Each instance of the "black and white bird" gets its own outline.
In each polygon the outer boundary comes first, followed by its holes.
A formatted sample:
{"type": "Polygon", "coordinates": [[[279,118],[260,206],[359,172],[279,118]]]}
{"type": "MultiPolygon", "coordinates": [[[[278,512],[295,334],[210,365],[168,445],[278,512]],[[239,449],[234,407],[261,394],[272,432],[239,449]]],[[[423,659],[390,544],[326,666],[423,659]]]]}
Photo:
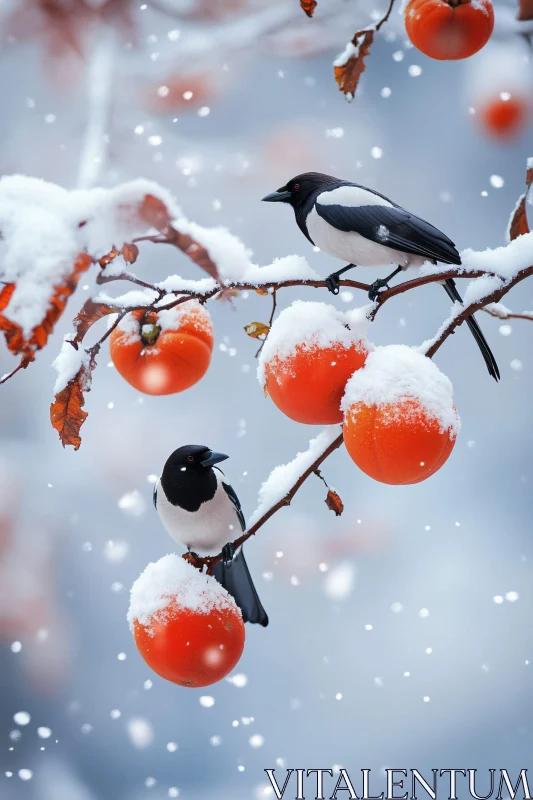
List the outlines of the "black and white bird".
{"type": "MultiPolygon", "coordinates": [[[[320,173],[309,172],[296,176],[285,185],[264,197],[263,201],[288,203],[293,207],[297,224],[307,239],[322,251],[348,263],[345,267],[329,275],[325,281],[332,294],[338,294],[340,275],[356,266],[379,267],[395,263],[398,268],[385,278],[374,281],[370,288],[369,296],[372,301],[396,274],[410,267],[420,267],[425,262],[461,265],[461,258],[453,242],[438,229],[398,205],[380,193],[357,184],[320,173]]],[[[483,356],[490,375],[498,381],[500,374],[496,361],[476,320],[471,315],[466,322],[483,356]]],[[[463,303],[453,279],[441,282],[452,301],[463,303]]]]}
{"type": "Polygon", "coordinates": [[[224,558],[215,564],[213,575],[234,598],[242,613],[244,621],[268,626],[268,619],[257,594],[244,557],[242,546],[235,553],[231,544],[247,527],[239,500],[231,485],[224,480],[224,473],[215,465],[227,459],[227,455],[213,451],[206,446],[186,445],[175,450],[166,461],[163,471],[154,488],[153,499],[154,505],[165,528],[173,539],[199,555],[217,555],[222,552],[224,558]]]}

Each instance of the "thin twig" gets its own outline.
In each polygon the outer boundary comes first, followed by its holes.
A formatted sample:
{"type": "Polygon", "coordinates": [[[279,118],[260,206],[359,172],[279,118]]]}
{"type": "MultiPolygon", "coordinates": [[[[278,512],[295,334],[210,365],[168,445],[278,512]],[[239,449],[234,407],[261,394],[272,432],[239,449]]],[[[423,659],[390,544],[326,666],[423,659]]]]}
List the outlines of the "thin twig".
{"type": "Polygon", "coordinates": [[[30,362],[26,356],[24,356],[19,363],[11,372],[4,375],[0,379],[0,385],[4,383],[8,380],[20,370],[26,368],[30,362]]]}
{"type": "Polygon", "coordinates": [[[385,15],[379,22],[375,27],[375,32],[379,31],[382,26],[389,18],[393,8],[395,1],[396,0],[390,0],[389,6],[387,11],[385,15]]]}
{"type": "MultiPolygon", "coordinates": [[[[254,524],[237,539],[233,543],[233,547],[236,549],[240,547],[252,536],[278,511],[282,508],[289,505],[297,492],[303,484],[335,450],[339,448],[343,442],[342,432],[320,455],[309,468],[304,471],[284,497],[274,505],[269,508],[254,524]]],[[[223,558],[222,553],[215,556],[198,557],[195,561],[195,565],[199,568],[205,566],[210,569],[223,558]]]]}
{"type": "Polygon", "coordinates": [[[277,305],[277,290],[275,287],[272,292],[272,297],[273,301],[271,313],[268,324],[268,330],[259,348],[255,354],[255,358],[258,358],[265,344],[268,337],[268,334],[272,326],[275,313],[277,305]]]}

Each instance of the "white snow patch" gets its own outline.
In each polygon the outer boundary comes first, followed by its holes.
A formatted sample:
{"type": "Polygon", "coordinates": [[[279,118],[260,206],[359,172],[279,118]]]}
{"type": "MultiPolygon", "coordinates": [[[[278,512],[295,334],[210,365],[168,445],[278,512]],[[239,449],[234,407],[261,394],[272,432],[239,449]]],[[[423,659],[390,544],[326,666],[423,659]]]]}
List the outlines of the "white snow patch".
{"type": "Polygon", "coordinates": [[[238,608],[233,599],[228,593],[213,577],[201,573],[177,554],[169,554],[157,561],[149,564],[131,588],[130,603],[127,617],[131,630],[135,620],[149,629],[152,620],[163,622],[169,617],[169,606],[176,606],[191,610],[198,614],[208,614],[214,609],[231,609],[238,612],[238,608]]]}
{"type": "Polygon", "coordinates": [[[19,175],[13,175],[0,178],[0,228],[2,232],[0,280],[17,285],[4,313],[8,318],[22,327],[25,336],[29,336],[45,316],[53,291],[72,270],[76,257],[85,250],[96,259],[110,251],[114,242],[118,246],[149,230],[150,226],[138,217],[139,205],[147,194],[154,194],[166,204],[172,217],[178,215],[179,210],[169,193],[153,181],[138,179],[110,189],[99,188],[69,191],[57,185],[35,178],[19,175]]]}
{"type": "Polygon", "coordinates": [[[287,464],[275,467],[260,489],[258,506],[252,514],[249,520],[249,527],[253,526],[266,512],[284,498],[303,474],[335,440],[339,436],[340,430],[338,426],[332,425],[323,429],[314,439],[310,440],[308,449],[297,454],[293,460],[287,464]]]}
{"type": "Polygon", "coordinates": [[[329,304],[318,302],[308,302],[297,300],[281,312],[273,324],[259,358],[257,372],[257,378],[262,387],[265,383],[265,365],[273,359],[283,359],[292,355],[298,347],[309,352],[338,345],[349,348],[355,344],[362,350],[371,350],[373,346],[366,339],[368,321],[366,314],[369,307],[365,307],[342,311],[329,304]]]}
{"type": "Polygon", "coordinates": [[[412,399],[419,402],[428,416],[438,422],[442,431],[448,431],[453,438],[458,434],[460,427],[459,417],[453,403],[453,387],[448,377],[442,373],[434,363],[416,349],[403,345],[389,345],[376,348],[370,353],[363,368],[356,371],[347,384],[341,407],[346,412],[351,413],[352,406],[359,403],[369,406],[382,406],[412,399]]]}
{"type": "Polygon", "coordinates": [[[90,358],[85,349],[80,345],[77,350],[69,341],[73,338],[73,334],[65,336],[61,351],[53,362],[52,366],[57,370],[58,374],[54,387],[54,394],[58,394],[66,387],[70,380],[74,378],[81,368],[88,365],[90,358]]]}
{"type": "Polygon", "coordinates": [[[337,57],[333,62],[333,67],[342,67],[346,65],[351,58],[357,58],[359,54],[361,42],[356,45],[355,46],[351,40],[347,44],[344,49],[337,57]]]}

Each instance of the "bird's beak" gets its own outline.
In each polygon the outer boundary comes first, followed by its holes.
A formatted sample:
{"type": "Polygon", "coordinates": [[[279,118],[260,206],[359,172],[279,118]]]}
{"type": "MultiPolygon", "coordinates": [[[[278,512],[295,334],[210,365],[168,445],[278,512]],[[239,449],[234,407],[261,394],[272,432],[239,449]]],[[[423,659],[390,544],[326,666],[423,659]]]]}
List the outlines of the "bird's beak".
{"type": "Polygon", "coordinates": [[[262,201],[269,202],[283,202],[289,200],[291,197],[291,192],[284,189],[281,189],[276,191],[269,194],[262,198],[262,201]]]}
{"type": "Polygon", "coordinates": [[[205,459],[200,462],[203,467],[210,467],[229,458],[229,456],[225,454],[217,452],[210,451],[208,455],[205,459]]]}

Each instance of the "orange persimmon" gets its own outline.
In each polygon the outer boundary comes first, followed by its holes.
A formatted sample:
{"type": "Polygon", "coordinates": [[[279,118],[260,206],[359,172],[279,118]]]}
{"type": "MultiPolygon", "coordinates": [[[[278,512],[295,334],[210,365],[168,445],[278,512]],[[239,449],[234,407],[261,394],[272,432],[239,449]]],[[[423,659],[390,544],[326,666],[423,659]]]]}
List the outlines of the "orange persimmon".
{"type": "Polygon", "coordinates": [[[309,424],[332,424],[341,422],[343,417],[340,405],[347,381],[355,371],[364,366],[367,350],[361,342],[356,342],[348,347],[339,341],[326,348],[307,348],[298,344],[292,353],[284,357],[277,356],[265,363],[265,388],[275,404],[285,415],[298,422],[309,424]]]}
{"type": "Polygon", "coordinates": [[[192,386],[202,378],[209,367],[214,340],[210,314],[196,301],[189,301],[176,309],[160,313],[139,310],[129,313],[110,336],[110,354],[114,365],[123,378],[137,390],[150,395],[164,395],[180,392],[192,386]]]}
{"type": "Polygon", "coordinates": [[[407,33],[413,45],[429,57],[440,60],[455,60],[469,57],[480,50],[488,41],[492,33],[494,25],[494,12],[490,0],[410,0],[405,11],[405,22],[407,33]]]}
{"type": "Polygon", "coordinates": [[[361,402],[353,404],[345,412],[343,431],[345,445],[351,458],[363,472],[380,482],[397,485],[417,483],[426,479],[440,469],[448,458],[455,444],[456,434],[455,429],[444,429],[439,421],[429,413],[419,401],[412,397],[395,402],[379,405],[367,405],[361,402]]]}

